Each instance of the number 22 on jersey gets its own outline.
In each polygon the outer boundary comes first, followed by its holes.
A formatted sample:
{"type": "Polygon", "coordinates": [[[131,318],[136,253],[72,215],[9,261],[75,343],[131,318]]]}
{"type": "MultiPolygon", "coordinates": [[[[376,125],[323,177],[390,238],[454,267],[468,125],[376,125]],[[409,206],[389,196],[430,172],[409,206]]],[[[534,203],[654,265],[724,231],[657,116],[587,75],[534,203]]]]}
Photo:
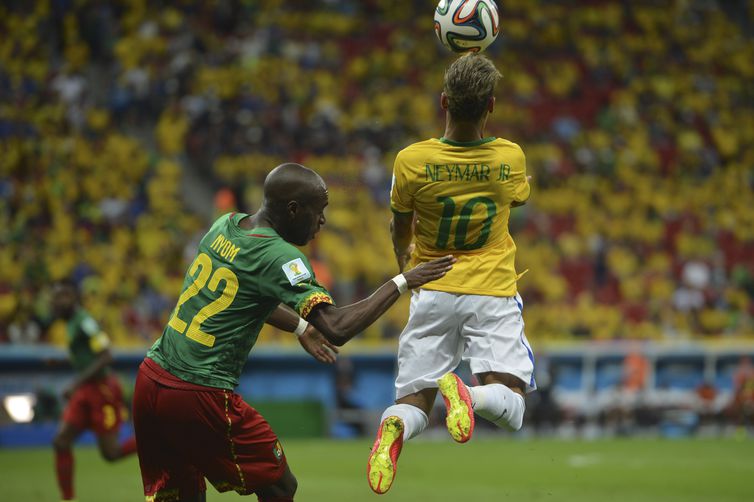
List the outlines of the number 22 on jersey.
{"type": "Polygon", "coordinates": [[[200,253],[192,264],[189,270],[189,275],[193,277],[193,281],[181,294],[168,324],[172,328],[188,338],[208,347],[213,347],[215,340],[215,336],[204,332],[199,328],[205,320],[224,310],[233,302],[239,287],[238,279],[235,273],[226,267],[219,267],[213,271],[211,258],[205,253],[200,253]],[[196,295],[206,286],[212,292],[216,292],[221,281],[224,281],[224,286],[220,296],[200,309],[194,316],[189,324],[178,316],[183,304],[196,295]]]}

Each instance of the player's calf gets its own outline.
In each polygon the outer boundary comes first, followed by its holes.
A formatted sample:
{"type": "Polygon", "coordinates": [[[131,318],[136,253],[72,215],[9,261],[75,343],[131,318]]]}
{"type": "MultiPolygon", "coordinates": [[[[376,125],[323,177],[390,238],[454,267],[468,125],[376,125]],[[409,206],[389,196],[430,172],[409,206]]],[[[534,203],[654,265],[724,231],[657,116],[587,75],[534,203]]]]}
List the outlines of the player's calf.
{"type": "Polygon", "coordinates": [[[468,388],[472,399],[474,412],[498,426],[508,428],[515,431],[521,429],[525,410],[525,402],[523,396],[506,385],[499,383],[491,383],[468,388]]]}

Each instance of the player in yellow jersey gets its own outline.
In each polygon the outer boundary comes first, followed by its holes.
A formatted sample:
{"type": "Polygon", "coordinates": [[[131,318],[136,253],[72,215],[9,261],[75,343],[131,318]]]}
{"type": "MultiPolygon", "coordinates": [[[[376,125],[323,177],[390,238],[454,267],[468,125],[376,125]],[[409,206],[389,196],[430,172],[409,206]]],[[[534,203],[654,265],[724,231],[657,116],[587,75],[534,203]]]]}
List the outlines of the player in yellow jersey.
{"type": "Polygon", "coordinates": [[[516,247],[508,231],[510,208],[526,203],[530,193],[524,155],[520,146],[505,139],[484,136],[486,122],[495,105],[494,90],[501,75],[487,57],[472,52],[459,57],[446,71],[440,103],[446,114],[445,136],[412,144],[396,155],[390,204],[394,214],[390,229],[400,271],[452,252],[458,261],[446,276],[412,292],[409,320],[399,340],[396,403],[385,410],[368,463],[368,482],[375,493],[385,493],[392,485],[402,444],[424,430],[439,387],[447,407],[446,425],[452,437],[460,443],[470,439],[474,426],[474,412],[498,425],[518,430],[522,425],[525,393],[535,389],[533,355],[523,331],[522,301],[516,290],[517,275],[514,264],[516,247]],[[453,372],[463,358],[481,384],[468,388],[453,372]]]}

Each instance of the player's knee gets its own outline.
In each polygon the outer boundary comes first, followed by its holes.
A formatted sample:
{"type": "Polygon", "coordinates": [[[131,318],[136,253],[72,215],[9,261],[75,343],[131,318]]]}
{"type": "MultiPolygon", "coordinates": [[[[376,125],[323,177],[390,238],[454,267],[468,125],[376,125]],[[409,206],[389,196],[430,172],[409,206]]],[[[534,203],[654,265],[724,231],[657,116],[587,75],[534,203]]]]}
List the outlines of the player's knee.
{"type": "Polygon", "coordinates": [[[286,471],[280,479],[275,484],[256,491],[259,502],[277,502],[293,500],[295,494],[297,490],[298,484],[297,479],[287,468],[286,471]]]}
{"type": "Polygon", "coordinates": [[[282,488],[286,497],[290,497],[292,499],[295,494],[297,490],[298,484],[296,477],[291,473],[290,476],[286,476],[282,488]]]}
{"type": "Polygon", "coordinates": [[[298,482],[295,476],[289,471],[280,481],[278,484],[279,489],[281,498],[288,498],[293,499],[298,487],[298,482]]]}

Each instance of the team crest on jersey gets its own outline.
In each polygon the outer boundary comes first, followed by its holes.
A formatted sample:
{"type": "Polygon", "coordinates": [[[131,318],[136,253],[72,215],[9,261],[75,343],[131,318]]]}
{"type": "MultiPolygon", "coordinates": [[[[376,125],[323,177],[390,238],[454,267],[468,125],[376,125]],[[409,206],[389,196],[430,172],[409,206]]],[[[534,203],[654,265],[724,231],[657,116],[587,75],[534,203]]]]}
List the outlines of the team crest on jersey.
{"type": "Polygon", "coordinates": [[[278,462],[282,462],[283,452],[282,447],[279,441],[276,441],[273,447],[272,451],[278,462]]]}
{"type": "Polygon", "coordinates": [[[295,285],[311,277],[311,274],[300,258],[297,258],[284,264],[282,268],[291,285],[295,285]]]}

